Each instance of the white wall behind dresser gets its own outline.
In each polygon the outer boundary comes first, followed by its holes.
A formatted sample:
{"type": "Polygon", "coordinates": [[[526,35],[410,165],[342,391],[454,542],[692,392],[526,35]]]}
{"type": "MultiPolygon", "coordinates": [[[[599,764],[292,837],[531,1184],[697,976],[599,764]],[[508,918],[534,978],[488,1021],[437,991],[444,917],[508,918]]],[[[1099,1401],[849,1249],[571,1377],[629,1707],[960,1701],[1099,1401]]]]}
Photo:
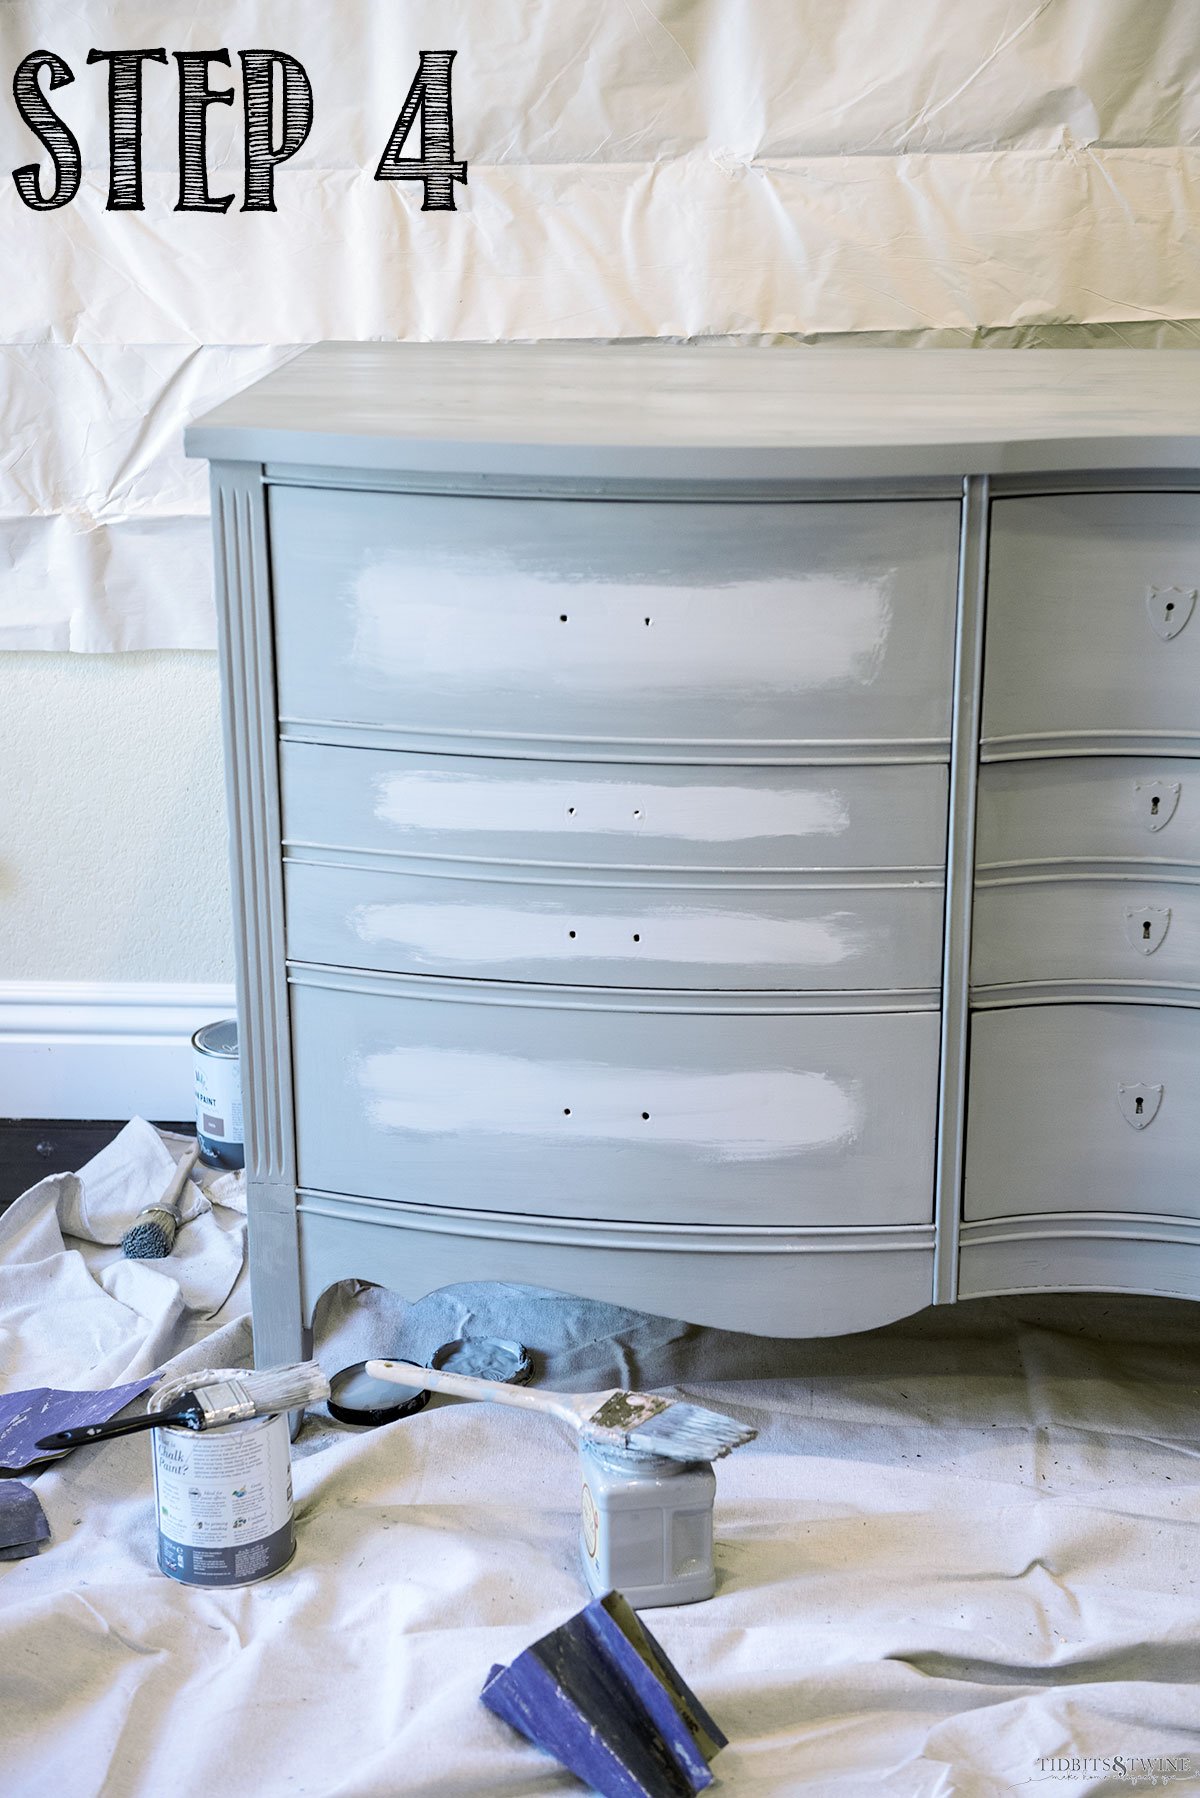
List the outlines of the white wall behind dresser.
{"type": "Polygon", "coordinates": [[[232,962],[216,661],[207,653],[176,651],[108,656],[9,654],[0,664],[0,1116],[122,1116],[139,1109],[160,1117],[186,1118],[190,1112],[189,1029],[231,1009],[232,962]]]}

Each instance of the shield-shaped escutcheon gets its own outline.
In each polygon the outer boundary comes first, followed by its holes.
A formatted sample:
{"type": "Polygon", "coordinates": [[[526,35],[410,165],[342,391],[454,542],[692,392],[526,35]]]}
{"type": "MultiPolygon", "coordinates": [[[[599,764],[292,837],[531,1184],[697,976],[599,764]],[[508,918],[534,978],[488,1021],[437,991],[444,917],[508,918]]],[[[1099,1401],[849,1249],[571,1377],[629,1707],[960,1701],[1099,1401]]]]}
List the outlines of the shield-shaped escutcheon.
{"type": "Polygon", "coordinates": [[[1191,618],[1197,600],[1197,590],[1173,586],[1163,587],[1151,586],[1147,589],[1146,604],[1149,621],[1156,634],[1164,641],[1169,641],[1179,635],[1191,618]]]}
{"type": "Polygon", "coordinates": [[[1124,931],[1130,946],[1144,955],[1153,954],[1163,942],[1171,920],[1171,908],[1149,905],[1139,908],[1126,906],[1124,913],[1124,931]]]}
{"type": "Polygon", "coordinates": [[[1118,1083],[1118,1101],[1121,1112],[1128,1124],[1139,1130],[1146,1128],[1158,1114],[1165,1090],[1162,1084],[1140,1083],[1118,1083]]]}
{"type": "Polygon", "coordinates": [[[1136,779],[1133,783],[1133,797],[1135,814],[1148,830],[1156,832],[1164,828],[1174,815],[1181,796],[1181,782],[1161,779],[1151,780],[1136,779]]]}

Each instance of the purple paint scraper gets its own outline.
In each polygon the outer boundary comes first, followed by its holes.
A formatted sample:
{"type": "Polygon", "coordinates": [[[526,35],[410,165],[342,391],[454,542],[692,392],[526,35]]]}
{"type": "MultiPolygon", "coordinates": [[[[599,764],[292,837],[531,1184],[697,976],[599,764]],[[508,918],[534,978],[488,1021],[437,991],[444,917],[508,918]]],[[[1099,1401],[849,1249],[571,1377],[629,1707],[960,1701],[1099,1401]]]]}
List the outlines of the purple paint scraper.
{"type": "Polygon", "coordinates": [[[493,1666],[481,1694],[482,1703],[591,1786],[603,1798],[689,1798],[713,1783],[709,1763],[728,1741],[621,1594],[612,1591],[530,1646],[507,1667],[493,1666]]]}
{"type": "Polygon", "coordinates": [[[0,1470],[17,1471],[47,1460],[47,1452],[37,1447],[38,1440],[61,1429],[107,1422],[134,1399],[157,1382],[157,1374],[119,1387],[92,1391],[71,1391],[46,1388],[30,1389],[0,1395],[0,1470]]]}

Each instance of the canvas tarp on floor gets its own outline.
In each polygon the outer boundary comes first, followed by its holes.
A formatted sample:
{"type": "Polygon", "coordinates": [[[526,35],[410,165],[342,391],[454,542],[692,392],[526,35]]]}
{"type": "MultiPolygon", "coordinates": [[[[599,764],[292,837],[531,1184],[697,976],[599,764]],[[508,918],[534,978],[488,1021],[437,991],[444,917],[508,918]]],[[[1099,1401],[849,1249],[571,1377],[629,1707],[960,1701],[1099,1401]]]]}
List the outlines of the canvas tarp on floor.
{"type": "MultiPolygon", "coordinates": [[[[411,1306],[377,1289],[341,1286],[318,1312],[318,1353],[329,1370],[377,1352],[423,1359],[443,1340],[470,1333],[516,1335],[534,1350],[545,1383],[574,1391],[616,1384],[675,1389],[753,1421],[760,1437],[718,1468],[718,1593],[706,1604],[647,1612],[647,1621],[731,1739],[716,1763],[717,1791],[774,1798],[986,1798],[1030,1789],[1113,1794],[1172,1760],[1177,1790],[1200,1791],[1200,1319],[1184,1304],[1085,1297],[975,1303],[853,1339],[783,1343],[705,1330],[515,1287],[456,1287],[411,1306]],[[1054,1771],[1071,1758],[1108,1764],[1054,1771]]],[[[535,1798],[582,1789],[478,1704],[484,1677],[586,1602],[578,1565],[579,1477],[575,1447],[563,1429],[535,1415],[435,1400],[422,1414],[367,1433],[312,1415],[294,1449],[298,1550],[289,1568],[263,1584],[222,1592],[178,1586],[156,1571],[150,1447],[142,1436],[75,1453],[35,1478],[53,1533],[37,1558],[0,1566],[0,1790],[65,1798],[535,1798]]],[[[212,1319],[194,1279],[187,1304],[112,1297],[114,1255],[54,1232],[38,1188],[0,1222],[0,1388],[41,1383],[51,1346],[61,1385],[87,1385],[90,1366],[142,1370],[147,1341],[173,1371],[250,1362],[244,1279],[212,1319]]]]}

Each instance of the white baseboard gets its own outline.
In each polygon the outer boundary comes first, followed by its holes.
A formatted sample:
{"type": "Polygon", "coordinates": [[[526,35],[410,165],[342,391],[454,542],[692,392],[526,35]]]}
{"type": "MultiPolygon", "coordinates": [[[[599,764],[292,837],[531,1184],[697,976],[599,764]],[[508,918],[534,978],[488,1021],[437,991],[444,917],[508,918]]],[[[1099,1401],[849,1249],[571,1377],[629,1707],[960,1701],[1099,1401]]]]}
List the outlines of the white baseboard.
{"type": "Polygon", "coordinates": [[[235,1013],[232,986],[134,983],[0,981],[0,1118],[119,1119],[139,1114],[156,1121],[187,1120],[194,1115],[191,1034],[204,1023],[235,1013]]]}

